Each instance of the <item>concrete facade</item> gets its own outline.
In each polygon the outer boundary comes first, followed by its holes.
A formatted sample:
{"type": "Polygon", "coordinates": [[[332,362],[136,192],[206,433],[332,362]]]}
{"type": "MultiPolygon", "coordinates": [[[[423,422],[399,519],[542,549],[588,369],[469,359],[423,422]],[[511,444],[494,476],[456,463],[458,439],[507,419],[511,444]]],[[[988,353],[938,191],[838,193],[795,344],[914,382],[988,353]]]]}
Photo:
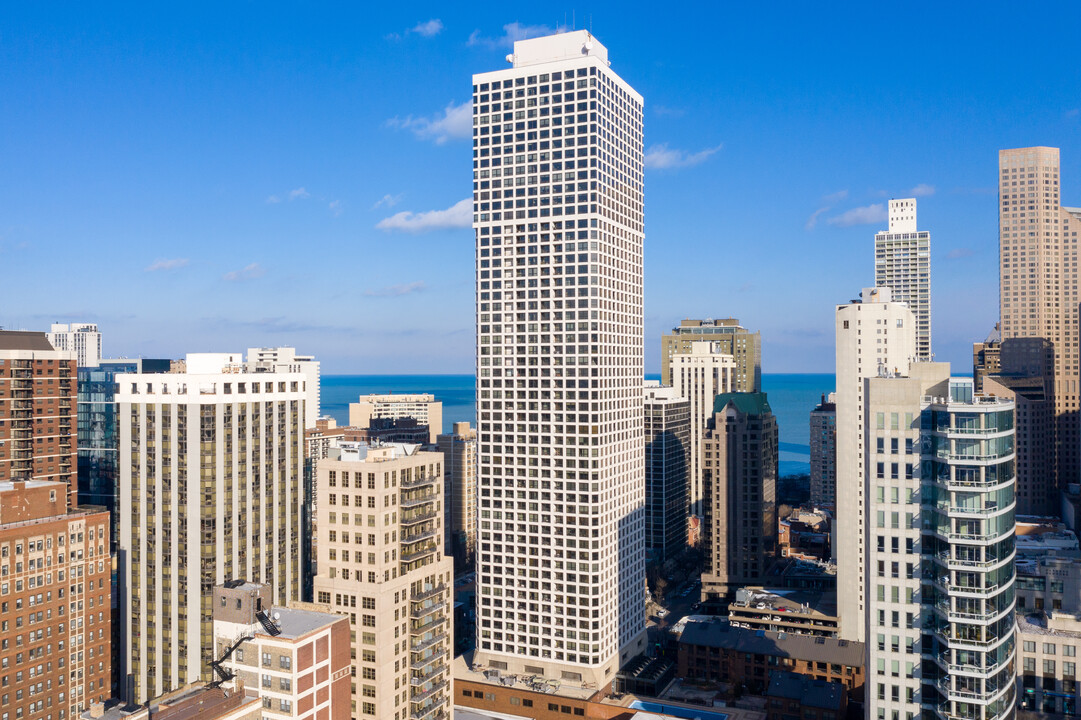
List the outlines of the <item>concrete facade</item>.
{"type": "Polygon", "coordinates": [[[78,367],[96,367],[102,357],[102,339],[97,325],[92,323],[72,323],[68,324],[54,323],[46,336],[55,349],[74,353],[78,367]]]}
{"type": "Polygon", "coordinates": [[[426,425],[428,429],[428,444],[436,445],[438,436],[443,431],[442,402],[436,400],[433,394],[412,394],[393,394],[360,396],[358,402],[349,404],[349,426],[367,430],[372,424],[372,420],[377,418],[395,420],[411,418],[421,425],[426,425]]]}
{"type": "Polygon", "coordinates": [[[752,332],[741,326],[736,318],[716,319],[708,318],[704,320],[685,319],[669,333],[662,335],[662,362],[661,383],[674,386],[671,364],[673,356],[690,352],[692,343],[702,341],[720,343],[720,353],[732,355],[735,361],[732,392],[757,392],[761,390],[761,338],[759,332],[752,332]]]}
{"type": "Polygon", "coordinates": [[[477,299],[477,403],[480,464],[477,661],[493,668],[602,687],[614,680],[621,665],[645,650],[644,463],[642,451],[643,303],[643,98],[610,68],[607,49],[585,30],[515,42],[510,68],[474,75],[474,217],[477,299]]]}
{"type": "Polygon", "coordinates": [[[836,413],[836,393],[830,393],[811,411],[809,420],[810,430],[810,503],[816,507],[836,508],[837,499],[836,489],[837,479],[837,436],[836,413]]]}
{"type": "Polygon", "coordinates": [[[691,430],[689,401],[680,397],[674,388],[647,385],[645,389],[644,431],[646,481],[645,543],[648,561],[662,563],[683,551],[687,546],[689,503],[689,449],[691,430]]]}
{"type": "Polygon", "coordinates": [[[916,215],[917,203],[916,198],[890,199],[888,206],[889,229],[875,234],[875,286],[891,288],[893,301],[906,303],[915,316],[916,354],[919,359],[927,361],[932,360],[931,343],[930,242],[930,233],[918,230],[916,215]]]}
{"type": "Polygon", "coordinates": [[[186,374],[120,374],[116,376],[119,425],[121,526],[118,559],[118,583],[124,647],[120,657],[129,664],[122,672],[121,694],[127,700],[142,703],[200,680],[208,682],[213,654],[211,606],[213,586],[236,576],[273,586],[276,604],[300,599],[302,508],[303,426],[306,377],[300,374],[247,373],[238,355],[188,354],[186,374]]]}
{"type": "Polygon", "coordinates": [[[297,355],[294,347],[277,347],[275,348],[249,348],[247,352],[247,364],[249,372],[299,373],[306,377],[305,385],[306,391],[304,429],[315,428],[318,420],[321,416],[321,365],[313,356],[297,355]]]}
{"type": "Polygon", "coordinates": [[[452,433],[438,435],[437,449],[444,455],[444,506],[448,514],[445,539],[445,550],[454,554],[456,575],[474,569],[477,535],[477,432],[466,422],[459,422],[454,424],[452,433]]]}

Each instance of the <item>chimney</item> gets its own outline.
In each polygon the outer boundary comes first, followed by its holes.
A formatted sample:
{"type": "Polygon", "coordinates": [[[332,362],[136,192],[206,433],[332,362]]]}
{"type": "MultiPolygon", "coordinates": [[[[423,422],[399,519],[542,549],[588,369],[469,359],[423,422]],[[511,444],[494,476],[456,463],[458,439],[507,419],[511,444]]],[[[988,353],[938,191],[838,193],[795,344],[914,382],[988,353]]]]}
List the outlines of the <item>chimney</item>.
{"type": "Polygon", "coordinates": [[[104,703],[98,702],[94,702],[90,704],[89,711],[89,717],[95,719],[104,717],[105,708],[104,703]]]}

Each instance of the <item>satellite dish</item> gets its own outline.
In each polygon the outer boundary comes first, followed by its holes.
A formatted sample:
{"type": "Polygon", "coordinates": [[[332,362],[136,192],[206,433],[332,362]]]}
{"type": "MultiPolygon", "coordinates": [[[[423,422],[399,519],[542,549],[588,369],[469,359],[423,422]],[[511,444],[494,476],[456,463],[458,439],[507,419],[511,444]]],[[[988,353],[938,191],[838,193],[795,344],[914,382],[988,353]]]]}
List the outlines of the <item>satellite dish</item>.
{"type": "Polygon", "coordinates": [[[585,42],[584,48],[586,52],[588,52],[592,50],[593,46],[592,40],[590,39],[585,42]]]}
{"type": "Polygon", "coordinates": [[[509,64],[514,62],[514,56],[513,54],[510,54],[506,55],[506,60],[509,64]]]}
{"type": "Polygon", "coordinates": [[[280,612],[275,612],[273,616],[275,621],[280,621],[280,612]]]}

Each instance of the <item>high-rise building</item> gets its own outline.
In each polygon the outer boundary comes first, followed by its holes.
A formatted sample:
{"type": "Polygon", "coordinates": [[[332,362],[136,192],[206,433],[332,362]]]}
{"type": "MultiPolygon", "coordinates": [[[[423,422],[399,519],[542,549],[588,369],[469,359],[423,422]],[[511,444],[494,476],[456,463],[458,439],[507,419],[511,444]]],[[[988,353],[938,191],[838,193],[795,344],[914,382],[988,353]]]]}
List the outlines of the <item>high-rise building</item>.
{"type": "Polygon", "coordinates": [[[722,351],[722,343],[709,341],[694,341],[689,343],[688,351],[674,354],[670,361],[672,385],[682,398],[686,398],[690,404],[689,490],[690,514],[699,517],[704,514],[703,499],[705,491],[704,486],[701,444],[707,425],[714,415],[714,400],[720,394],[735,392],[736,363],[732,355],[722,351]]]}
{"type": "Polygon", "coordinates": [[[436,444],[438,436],[443,431],[442,410],[442,402],[436,400],[434,395],[421,393],[405,394],[373,394],[359,397],[358,402],[349,404],[349,425],[357,428],[368,429],[374,426],[392,429],[376,420],[394,420],[413,419],[419,425],[426,426],[428,433],[427,444],[436,444]]]}
{"type": "Polygon", "coordinates": [[[867,451],[863,422],[865,381],[870,378],[905,372],[915,355],[915,323],[913,314],[904,303],[892,302],[890,288],[867,288],[862,291],[860,300],[837,306],[835,323],[836,341],[836,425],[837,429],[836,538],[838,614],[840,618],[840,638],[865,642],[866,583],[864,571],[865,563],[866,483],[863,460],[867,451]]]}
{"type": "Polygon", "coordinates": [[[68,487],[63,481],[0,481],[0,592],[3,626],[0,636],[0,662],[3,686],[3,713],[13,718],[77,717],[84,710],[111,697],[111,558],[108,548],[109,514],[99,507],[70,507],[68,487]]]}
{"type": "Polygon", "coordinates": [[[472,570],[474,565],[477,535],[477,433],[467,422],[455,422],[451,433],[438,435],[437,448],[444,455],[444,508],[447,513],[445,548],[453,553],[456,574],[472,570]]]}
{"type": "Polygon", "coordinates": [[[119,493],[119,428],[117,423],[115,398],[116,388],[115,376],[120,373],[168,373],[170,360],[132,359],[103,359],[94,367],[78,367],[77,417],[78,451],[78,503],[102,506],[109,510],[112,533],[109,551],[115,554],[119,535],[120,520],[117,511],[117,500],[119,493]]]}
{"type": "Polygon", "coordinates": [[[76,420],[77,376],[75,356],[73,352],[54,349],[43,332],[0,331],[0,481],[37,480],[63,482],[69,487],[69,506],[77,506],[77,427],[76,420]]]}
{"type": "Polygon", "coordinates": [[[679,554],[687,547],[689,503],[689,461],[691,426],[690,401],[679,396],[675,388],[646,384],[644,396],[645,496],[645,543],[648,562],[663,563],[679,554]]]}
{"type": "Polygon", "coordinates": [[[776,513],[776,485],[779,458],[778,427],[765,393],[727,393],[716,396],[713,417],[702,441],[704,488],[704,534],[709,548],[706,567],[702,575],[701,598],[713,601],[732,598],[737,589],[750,585],[763,586],[769,566],[776,555],[777,524],[776,513]]]}
{"type": "Polygon", "coordinates": [[[868,662],[867,717],[917,717],[927,708],[938,718],[964,717],[985,720],[1012,717],[1014,702],[1014,464],[1013,403],[1007,399],[975,395],[971,378],[950,378],[947,363],[913,362],[905,373],[867,379],[864,400],[866,507],[866,611],[868,662]]]}
{"type": "Polygon", "coordinates": [[[248,348],[247,355],[248,372],[301,373],[306,377],[305,421],[304,428],[314,428],[321,415],[321,397],[320,362],[312,356],[297,355],[294,347],[278,347],[274,348],[248,348]]]}
{"type": "Polygon", "coordinates": [[[96,367],[102,356],[102,344],[101,335],[96,324],[90,323],[53,323],[47,335],[48,340],[56,350],[74,352],[78,367],[96,367]]]}
{"type": "Polygon", "coordinates": [[[473,76],[474,137],[474,227],[476,239],[480,523],[476,660],[490,667],[572,683],[611,684],[621,664],[644,651],[644,473],[642,448],[643,306],[643,97],[610,69],[607,49],[585,30],[515,42],[510,68],[473,76]]]}
{"type": "Polygon", "coordinates": [[[296,718],[331,720],[348,720],[352,718],[351,636],[350,621],[345,615],[320,611],[307,604],[281,606],[274,603],[273,587],[232,579],[214,588],[213,627],[215,683],[231,691],[256,690],[262,698],[262,720],[289,720],[296,718]]]}
{"type": "Polygon", "coordinates": [[[827,507],[832,508],[836,507],[837,456],[836,393],[831,393],[827,396],[823,395],[820,404],[810,412],[810,502],[816,507],[827,507]]]}
{"type": "Polygon", "coordinates": [[[121,527],[118,557],[123,643],[122,697],[140,704],[192,682],[211,680],[213,587],[238,576],[273,587],[274,602],[282,605],[300,598],[301,542],[301,494],[305,376],[298,373],[248,373],[238,354],[188,354],[187,373],[116,375],[119,426],[121,527]]]}
{"type": "Polygon", "coordinates": [[[1081,468],[1081,426],[1078,383],[1079,377],[1078,310],[1081,299],[1076,269],[1079,257],[1078,236],[1081,231],[1081,209],[1061,206],[1059,149],[1047,147],[1030,147],[999,151],[1000,271],[1000,315],[1002,340],[1039,336],[1052,342],[1055,354],[1054,383],[1056,481],[1052,492],[1056,493],[1068,484],[1078,482],[1081,468]]]}
{"type": "Polygon", "coordinates": [[[973,343],[973,368],[974,386],[977,393],[983,393],[983,378],[991,374],[999,373],[1000,364],[1001,336],[999,323],[995,323],[994,327],[982,343],[973,343]]]}
{"type": "Polygon", "coordinates": [[[697,341],[707,341],[719,343],[719,352],[733,356],[735,363],[733,378],[733,392],[761,392],[761,338],[759,332],[751,332],[740,325],[738,320],[733,318],[715,320],[708,318],[704,320],[685,319],[668,334],[662,335],[662,365],[661,382],[666,385],[675,385],[671,368],[671,360],[675,355],[690,352],[692,344],[697,341]]]}
{"type": "Polygon", "coordinates": [[[354,639],[354,717],[432,720],[451,717],[450,662],[452,658],[453,560],[444,553],[443,457],[438,453],[420,451],[417,445],[396,444],[371,446],[361,443],[343,443],[318,465],[318,574],[314,580],[316,601],[350,617],[354,639]]]}
{"type": "Polygon", "coordinates": [[[875,233],[875,286],[891,288],[893,301],[906,303],[915,316],[916,329],[916,356],[923,361],[931,358],[930,233],[918,230],[916,215],[916,198],[890,199],[888,206],[888,230],[875,233]]]}

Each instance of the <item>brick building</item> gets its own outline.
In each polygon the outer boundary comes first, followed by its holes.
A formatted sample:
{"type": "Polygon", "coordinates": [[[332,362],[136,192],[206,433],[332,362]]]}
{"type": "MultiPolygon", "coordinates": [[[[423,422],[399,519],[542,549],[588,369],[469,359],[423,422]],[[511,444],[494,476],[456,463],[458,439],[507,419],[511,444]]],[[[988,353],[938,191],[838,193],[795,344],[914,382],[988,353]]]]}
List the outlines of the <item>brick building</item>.
{"type": "Polygon", "coordinates": [[[773,671],[770,676],[769,684],[765,694],[767,698],[767,720],[842,720],[845,716],[848,704],[848,695],[842,683],[810,678],[796,673],[781,671],[773,671]]]}
{"type": "Polygon", "coordinates": [[[77,371],[74,352],[55,350],[43,332],[0,331],[0,481],[29,480],[57,481],[68,484],[71,506],[77,505],[77,437],[76,433],[77,371]]]}
{"type": "Polygon", "coordinates": [[[96,507],[70,508],[67,483],[34,480],[14,482],[0,480],[0,718],[74,718],[91,704],[111,697],[111,596],[108,510],[96,507]]]}
{"type": "Polygon", "coordinates": [[[762,694],[768,686],[771,672],[778,670],[794,672],[811,678],[843,683],[851,697],[862,697],[865,672],[864,643],[819,636],[759,631],[735,627],[726,622],[689,622],[678,643],[678,674],[681,678],[708,681],[722,679],[737,687],[742,684],[751,693],[762,694]]]}

